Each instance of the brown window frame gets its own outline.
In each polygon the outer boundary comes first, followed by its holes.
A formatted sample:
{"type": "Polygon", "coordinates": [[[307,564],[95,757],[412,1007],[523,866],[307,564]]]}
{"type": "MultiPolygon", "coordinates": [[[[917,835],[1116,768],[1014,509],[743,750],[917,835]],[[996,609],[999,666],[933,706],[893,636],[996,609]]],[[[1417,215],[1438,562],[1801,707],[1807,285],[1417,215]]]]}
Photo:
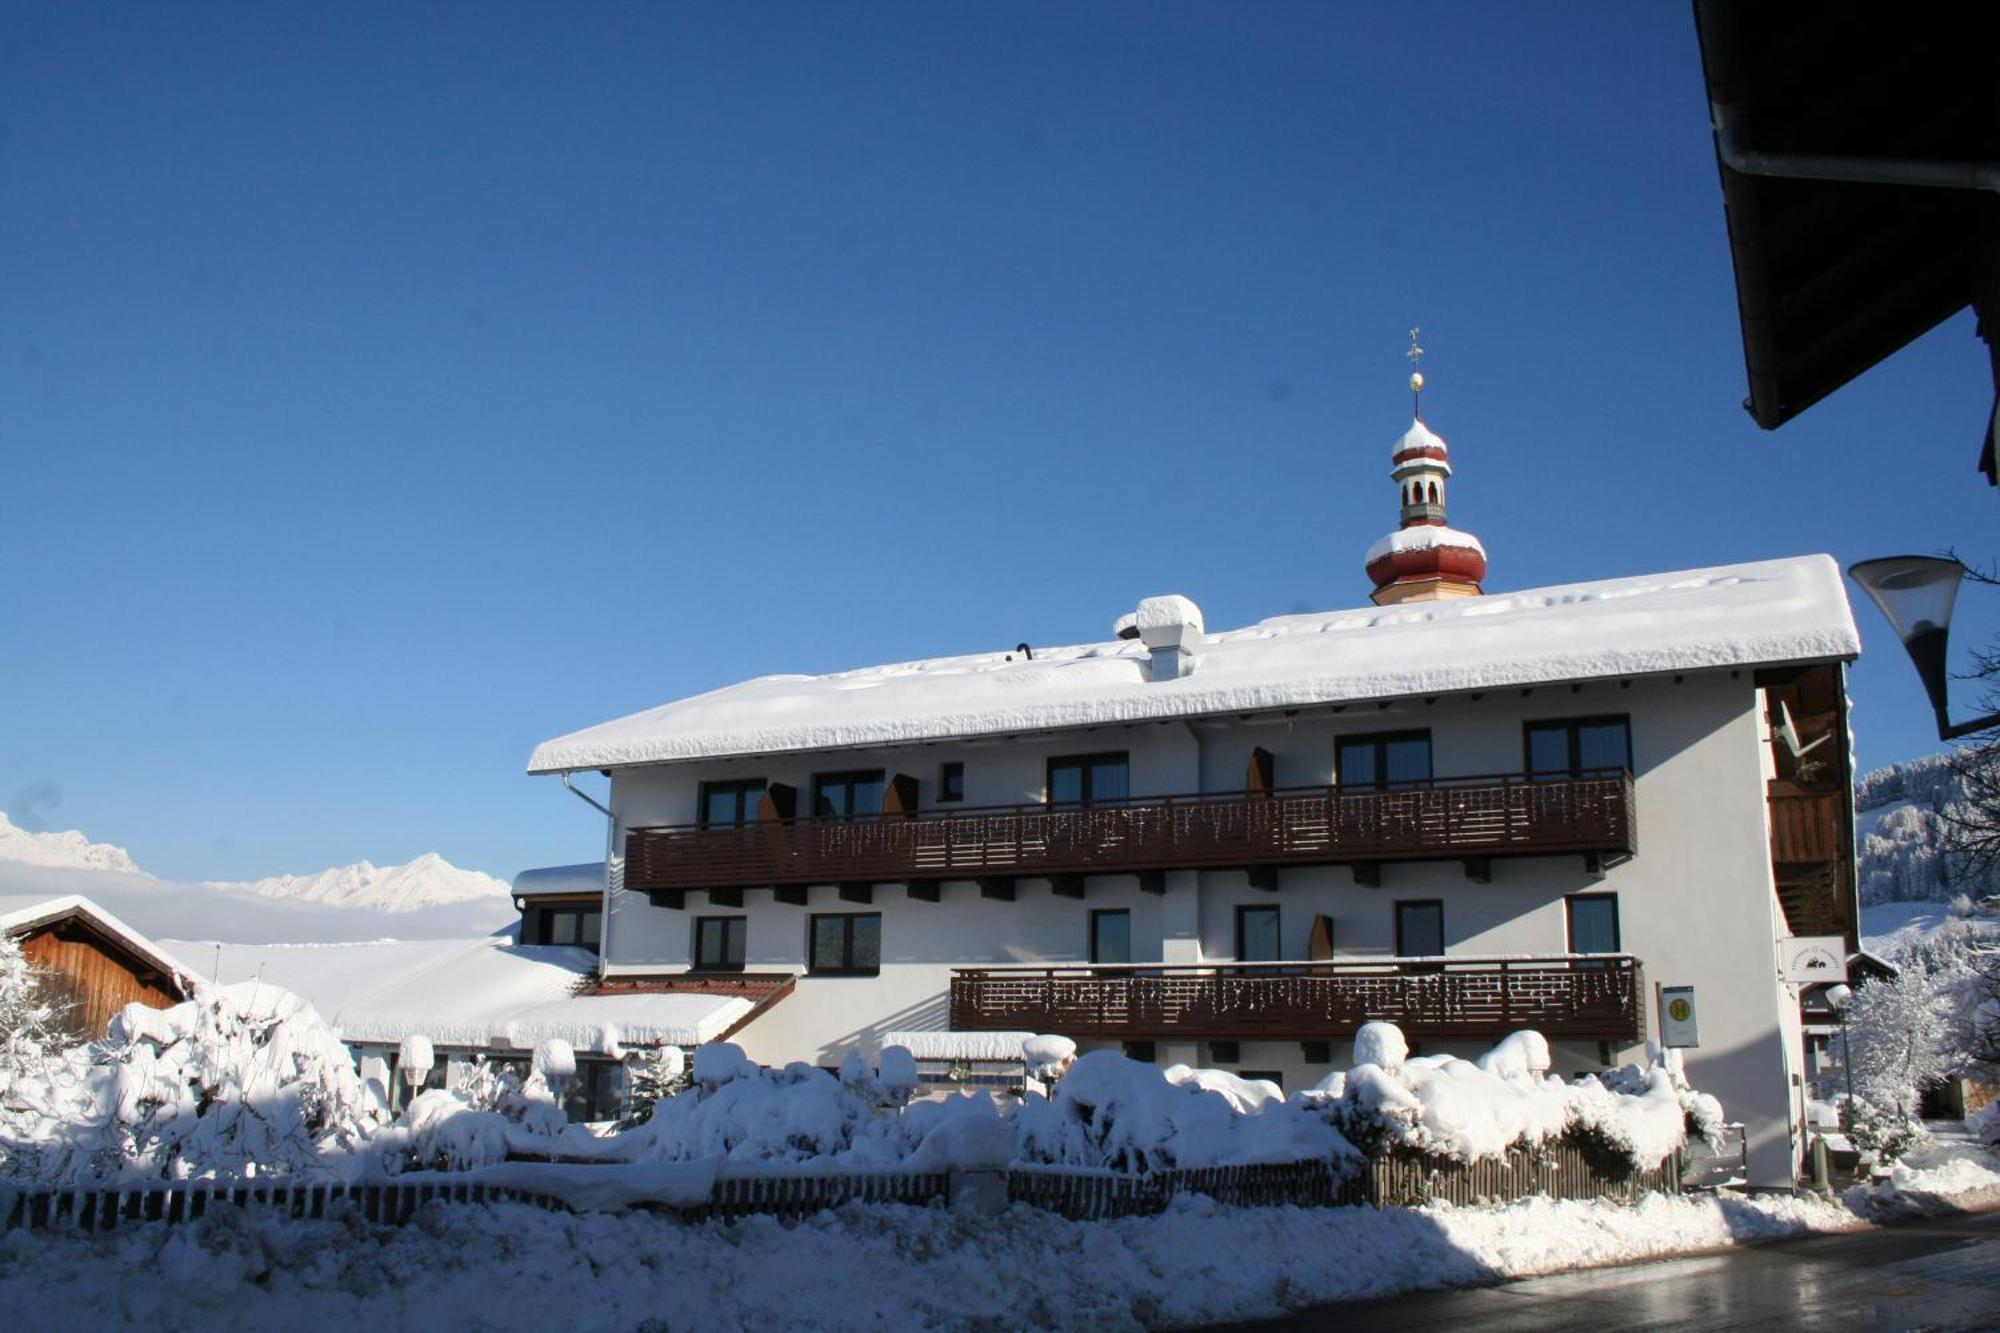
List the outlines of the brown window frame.
{"type": "Polygon", "coordinates": [[[882,804],[888,789],[888,772],[879,768],[870,770],[854,769],[814,773],[811,784],[809,809],[813,819],[851,821],[880,817],[882,811],[882,804]],[[851,783],[872,781],[879,789],[874,810],[852,810],[835,814],[820,814],[822,786],[829,783],[851,783]]]}
{"type": "Polygon", "coordinates": [[[1395,957],[1400,958],[1420,957],[1439,958],[1445,956],[1447,945],[1445,923],[1444,900],[1440,898],[1423,899],[1397,899],[1392,903],[1395,943],[1395,957]],[[1436,953],[1413,954],[1406,950],[1404,916],[1405,908],[1435,907],[1437,914],[1438,949],[1436,953]]]}
{"type": "Polygon", "coordinates": [[[1102,804],[1116,805],[1129,803],[1131,799],[1131,767],[1129,751],[1110,751],[1048,757],[1045,766],[1044,804],[1057,809],[1089,808],[1102,804]],[[1126,776],[1126,795],[1115,797],[1099,798],[1090,790],[1092,768],[1100,764],[1108,764],[1114,761],[1123,766],[1126,776]],[[1058,802],[1053,797],[1053,775],[1059,766],[1077,766],[1081,772],[1079,800],[1058,802]]]}
{"type": "Polygon", "coordinates": [[[1622,954],[1622,925],[1616,892],[1565,894],[1565,944],[1567,954],[1597,957],[1622,954]],[[1576,948],[1574,905],[1580,901],[1601,902],[1609,903],[1611,910],[1612,948],[1601,951],[1586,951],[1576,948]]]}
{"type": "Polygon", "coordinates": [[[1435,772],[1433,732],[1429,727],[1342,735],[1334,737],[1335,781],[1337,786],[1359,790],[1399,790],[1434,782],[1435,772]],[[1426,775],[1419,779],[1380,779],[1364,782],[1351,782],[1342,770],[1341,753],[1344,747],[1366,743],[1374,745],[1377,771],[1384,769],[1385,748],[1389,743],[1421,739],[1424,743],[1426,758],[1426,775]]]}
{"type": "Polygon", "coordinates": [[[563,903],[537,907],[536,939],[532,943],[553,947],[574,947],[596,952],[601,952],[603,916],[601,901],[586,903],[563,903]],[[558,941],[553,938],[555,920],[559,918],[576,918],[576,938],[568,941],[558,941]],[[592,917],[596,920],[595,938],[584,939],[584,922],[592,917]]]}
{"type": "Polygon", "coordinates": [[[698,916],[693,921],[693,945],[691,951],[691,970],[703,972],[739,972],[745,969],[747,954],[747,914],[698,916]],[[703,926],[718,923],[722,926],[722,962],[703,962],[702,957],[702,938],[703,926]],[[738,936],[738,956],[733,962],[728,960],[730,923],[742,923],[738,936]]]}
{"type": "Polygon", "coordinates": [[[881,968],[882,912],[856,912],[852,913],[819,913],[809,915],[806,922],[806,938],[805,953],[808,976],[878,976],[881,968]],[[844,921],[842,956],[845,962],[838,966],[820,966],[814,952],[818,921],[836,919],[844,921]],[[854,966],[851,961],[854,954],[854,921],[866,918],[876,921],[877,961],[874,966],[854,966]]]}
{"type": "Polygon", "coordinates": [[[938,803],[961,803],[964,799],[965,764],[961,761],[946,761],[939,765],[937,796],[938,803]]]}
{"type": "Polygon", "coordinates": [[[1090,963],[1112,965],[1129,964],[1134,961],[1132,955],[1131,910],[1123,908],[1093,909],[1089,914],[1088,938],[1087,943],[1090,963]],[[1126,957],[1118,960],[1107,960],[1100,957],[1099,938],[1099,924],[1102,919],[1112,916],[1123,916],[1126,926],[1126,957]]]}
{"type": "Polygon", "coordinates": [[[1622,726],[1625,740],[1623,768],[1626,773],[1633,772],[1633,751],[1631,717],[1628,713],[1525,720],[1523,724],[1522,772],[1532,777],[1559,779],[1576,776],[1587,771],[1594,772],[1602,770],[1583,768],[1580,763],[1580,742],[1579,729],[1586,726],[1616,724],[1622,726]],[[1551,768],[1537,769],[1534,765],[1532,736],[1537,729],[1552,730],[1557,728],[1566,729],[1567,766],[1560,769],[1551,768]]]}
{"type": "Polygon", "coordinates": [[[1236,961],[1242,963],[1283,962],[1282,926],[1283,922],[1281,909],[1275,903],[1237,904],[1234,915],[1236,933],[1236,961]],[[1271,912],[1274,918],[1276,941],[1276,956],[1269,958],[1248,958],[1244,956],[1244,921],[1246,914],[1253,912],[1271,912]]]}
{"type": "Polygon", "coordinates": [[[698,790],[697,827],[704,829],[742,828],[758,821],[758,803],[770,786],[767,779],[758,777],[701,782],[698,790]],[[733,792],[737,798],[738,813],[735,821],[727,823],[712,821],[709,816],[710,794],[718,794],[725,791],[733,792]],[[746,800],[745,797],[754,795],[755,799],[746,800]]]}

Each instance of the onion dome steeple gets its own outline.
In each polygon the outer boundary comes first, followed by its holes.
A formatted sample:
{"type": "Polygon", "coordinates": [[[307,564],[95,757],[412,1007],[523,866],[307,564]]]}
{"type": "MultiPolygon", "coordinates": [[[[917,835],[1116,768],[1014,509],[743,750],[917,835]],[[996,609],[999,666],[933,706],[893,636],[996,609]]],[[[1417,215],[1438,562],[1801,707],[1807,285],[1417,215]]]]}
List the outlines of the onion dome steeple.
{"type": "MultiPolygon", "coordinates": [[[[1391,476],[1398,488],[1400,527],[1371,546],[1366,557],[1366,572],[1375,585],[1371,600],[1380,604],[1480,595],[1487,567],[1485,550],[1476,537],[1447,526],[1445,489],[1452,472],[1447,444],[1422,421],[1420,394],[1425,382],[1420,370],[1409,377],[1414,400],[1412,425],[1393,446],[1391,476]]],[[[1409,357],[1414,366],[1425,355],[1417,342],[1418,330],[1412,328],[1409,357]]]]}

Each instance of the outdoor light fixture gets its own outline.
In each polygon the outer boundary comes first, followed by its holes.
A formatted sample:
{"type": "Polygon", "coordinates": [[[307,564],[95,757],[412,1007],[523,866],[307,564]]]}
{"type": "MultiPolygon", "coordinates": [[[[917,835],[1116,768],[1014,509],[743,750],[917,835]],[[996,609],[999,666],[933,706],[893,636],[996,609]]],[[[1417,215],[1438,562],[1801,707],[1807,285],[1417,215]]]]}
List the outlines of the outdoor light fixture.
{"type": "Polygon", "coordinates": [[[1966,569],[1959,560],[1944,557],[1896,556],[1863,561],[1851,566],[1847,573],[1871,598],[1903,643],[1914,664],[1934,709],[1940,740],[1949,740],[2000,725],[2000,712],[1957,725],[1949,722],[1947,652],[1949,624],[1957,591],[1966,569]]]}

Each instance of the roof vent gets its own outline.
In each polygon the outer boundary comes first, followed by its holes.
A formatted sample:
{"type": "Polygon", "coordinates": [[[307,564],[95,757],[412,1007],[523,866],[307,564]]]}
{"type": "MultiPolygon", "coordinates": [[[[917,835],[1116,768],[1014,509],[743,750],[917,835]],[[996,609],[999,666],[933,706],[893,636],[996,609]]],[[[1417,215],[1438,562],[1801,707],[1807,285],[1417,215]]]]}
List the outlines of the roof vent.
{"type": "Polygon", "coordinates": [[[1150,653],[1148,676],[1154,680],[1173,680],[1192,674],[1196,665],[1194,650],[1204,638],[1205,629],[1201,611],[1193,601],[1182,595],[1172,594],[1142,600],[1132,618],[1137,634],[1150,653]]]}
{"type": "Polygon", "coordinates": [[[1134,640],[1140,637],[1136,612],[1128,612],[1118,618],[1114,623],[1114,636],[1120,640],[1134,640]]]}

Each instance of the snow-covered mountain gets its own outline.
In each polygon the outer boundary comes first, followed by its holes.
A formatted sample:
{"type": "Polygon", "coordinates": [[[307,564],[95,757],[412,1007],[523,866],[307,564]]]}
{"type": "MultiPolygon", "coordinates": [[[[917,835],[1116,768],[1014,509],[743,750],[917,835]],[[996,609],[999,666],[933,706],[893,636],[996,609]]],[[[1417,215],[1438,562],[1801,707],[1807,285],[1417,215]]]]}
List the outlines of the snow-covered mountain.
{"type": "Polygon", "coordinates": [[[81,831],[37,832],[21,829],[0,812],[0,859],[34,865],[112,871],[130,874],[143,874],[124,848],[115,845],[90,842],[81,831]]]}
{"type": "Polygon", "coordinates": [[[378,867],[366,860],[304,876],[288,875],[240,883],[211,882],[206,887],[252,893],[259,896],[326,905],[404,912],[471,901],[508,898],[511,890],[506,882],[481,872],[457,867],[435,853],[428,853],[400,866],[378,867]]]}
{"type": "MultiPolygon", "coordinates": [[[[325,906],[403,913],[456,904],[511,905],[509,884],[490,875],[456,866],[435,853],[426,853],[403,865],[378,867],[366,860],[307,875],[286,875],[246,882],[204,881],[194,887],[232,895],[245,895],[325,906]]],[[[0,813],[0,862],[59,869],[111,872],[156,882],[121,846],[92,842],[80,831],[41,833],[20,829],[0,813]]]]}
{"type": "Polygon", "coordinates": [[[1962,893],[1978,898],[2000,886],[1962,883],[1952,878],[1941,854],[1945,831],[1944,811],[1965,799],[1961,781],[1949,766],[1949,755],[1937,754],[1871,771],[1856,782],[1858,879],[1862,904],[1949,900],[1962,893]]]}

